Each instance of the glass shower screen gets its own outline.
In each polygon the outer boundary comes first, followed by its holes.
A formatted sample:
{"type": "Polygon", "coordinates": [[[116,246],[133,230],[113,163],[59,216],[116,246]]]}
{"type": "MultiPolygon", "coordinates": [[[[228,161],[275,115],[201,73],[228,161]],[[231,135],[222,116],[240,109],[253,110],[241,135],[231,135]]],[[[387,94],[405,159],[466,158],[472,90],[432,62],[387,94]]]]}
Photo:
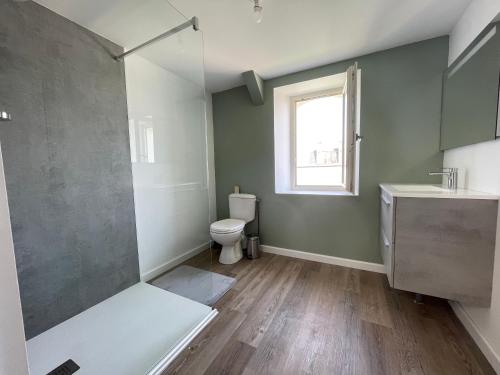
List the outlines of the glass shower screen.
{"type": "MultiPolygon", "coordinates": [[[[140,269],[142,278],[147,281],[165,271],[177,259],[207,247],[209,239],[209,216],[207,158],[207,135],[202,33],[188,28],[126,57],[125,62],[132,166],[140,269]]],[[[176,25],[188,20],[179,15],[176,25]]]]}
{"type": "Polygon", "coordinates": [[[153,46],[146,51],[126,57],[126,74],[131,150],[139,257],[142,278],[149,279],[157,275],[173,260],[189,251],[206,245],[209,238],[208,227],[208,195],[205,106],[201,44],[196,43],[200,35],[188,29],[153,46]],[[200,51],[193,51],[193,47],[199,47],[200,51]]]}

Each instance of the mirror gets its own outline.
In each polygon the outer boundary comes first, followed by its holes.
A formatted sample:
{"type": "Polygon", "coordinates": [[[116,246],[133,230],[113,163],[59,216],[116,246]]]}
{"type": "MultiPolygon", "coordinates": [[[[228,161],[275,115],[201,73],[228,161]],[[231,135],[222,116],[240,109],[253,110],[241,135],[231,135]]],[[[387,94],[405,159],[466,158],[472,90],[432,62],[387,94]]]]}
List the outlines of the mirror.
{"type": "Polygon", "coordinates": [[[499,106],[500,54],[500,23],[493,23],[488,26],[455,61],[444,73],[443,80],[443,94],[441,124],[441,151],[462,146],[496,139],[500,134],[498,110],[499,106]]]}

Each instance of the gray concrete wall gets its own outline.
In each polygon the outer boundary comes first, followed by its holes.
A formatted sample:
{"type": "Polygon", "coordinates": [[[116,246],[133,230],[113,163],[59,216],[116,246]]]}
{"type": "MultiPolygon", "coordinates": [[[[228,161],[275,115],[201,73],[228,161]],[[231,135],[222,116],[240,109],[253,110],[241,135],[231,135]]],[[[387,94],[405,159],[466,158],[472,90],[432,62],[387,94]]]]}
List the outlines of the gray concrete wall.
{"type": "Polygon", "coordinates": [[[0,140],[2,144],[24,320],[28,339],[86,309],[137,282],[139,275],[128,128],[124,65],[111,59],[110,52],[118,53],[121,48],[32,2],[16,2],[2,0],[0,4],[0,109],[9,109],[15,121],[0,124],[0,140]]]}

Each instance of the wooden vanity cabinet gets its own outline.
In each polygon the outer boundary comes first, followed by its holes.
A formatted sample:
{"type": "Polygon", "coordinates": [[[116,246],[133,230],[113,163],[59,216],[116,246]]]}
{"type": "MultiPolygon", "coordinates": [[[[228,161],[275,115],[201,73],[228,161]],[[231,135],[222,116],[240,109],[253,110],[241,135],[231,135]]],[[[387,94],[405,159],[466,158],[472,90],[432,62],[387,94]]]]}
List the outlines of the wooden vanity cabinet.
{"type": "Polygon", "coordinates": [[[394,288],[448,299],[478,306],[489,306],[491,301],[498,205],[498,200],[478,199],[425,198],[395,197],[382,189],[380,199],[380,243],[382,256],[390,285],[394,288]]]}

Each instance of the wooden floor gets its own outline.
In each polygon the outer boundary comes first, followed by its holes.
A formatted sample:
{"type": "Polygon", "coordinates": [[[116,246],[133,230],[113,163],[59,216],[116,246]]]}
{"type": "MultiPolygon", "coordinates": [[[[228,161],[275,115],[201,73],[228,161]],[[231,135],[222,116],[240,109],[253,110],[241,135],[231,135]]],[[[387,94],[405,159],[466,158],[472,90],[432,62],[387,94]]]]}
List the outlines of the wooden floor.
{"type": "Polygon", "coordinates": [[[420,305],[413,303],[414,295],[389,289],[385,275],[268,254],[255,261],[243,260],[234,265],[225,266],[217,263],[218,253],[214,254],[212,263],[209,251],[205,252],[185,263],[193,266],[236,277],[238,282],[215,306],[220,313],[163,374],[247,374],[356,374],[440,374],[495,374],[444,300],[425,298],[425,304],[420,305]]]}

